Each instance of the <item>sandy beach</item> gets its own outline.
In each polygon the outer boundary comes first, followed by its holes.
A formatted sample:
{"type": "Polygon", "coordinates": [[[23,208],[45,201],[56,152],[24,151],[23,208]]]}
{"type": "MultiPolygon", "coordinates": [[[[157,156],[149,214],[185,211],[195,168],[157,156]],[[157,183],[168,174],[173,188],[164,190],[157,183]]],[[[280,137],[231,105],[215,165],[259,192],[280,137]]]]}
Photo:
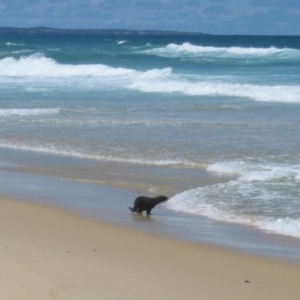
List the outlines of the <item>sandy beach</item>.
{"type": "Polygon", "coordinates": [[[21,202],[16,200],[1,198],[1,254],[0,266],[1,294],[4,299],[91,299],[204,299],[208,300],[229,299],[281,299],[297,299],[300,294],[299,278],[300,274],[300,265],[232,252],[225,249],[193,243],[160,238],[150,234],[121,228],[108,224],[86,219],[78,215],[46,206],[21,202]]]}

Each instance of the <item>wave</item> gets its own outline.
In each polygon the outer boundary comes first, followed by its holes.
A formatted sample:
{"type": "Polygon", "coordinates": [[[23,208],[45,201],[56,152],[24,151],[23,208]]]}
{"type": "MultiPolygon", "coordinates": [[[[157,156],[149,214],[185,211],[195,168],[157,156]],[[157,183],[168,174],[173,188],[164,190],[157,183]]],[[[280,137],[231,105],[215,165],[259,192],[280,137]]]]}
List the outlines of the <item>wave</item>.
{"type": "Polygon", "coordinates": [[[45,57],[42,53],[36,53],[29,56],[23,56],[19,59],[8,57],[0,60],[0,76],[32,76],[55,77],[89,76],[95,77],[99,77],[129,75],[136,71],[128,69],[122,68],[115,68],[100,64],[94,65],[65,65],[57,63],[54,59],[45,57]]]}
{"type": "Polygon", "coordinates": [[[300,165],[282,164],[263,164],[240,161],[224,162],[212,164],[207,167],[207,172],[214,172],[237,177],[228,182],[192,189],[176,195],[167,202],[166,207],[173,210],[203,216],[220,221],[237,223],[255,227],[268,232],[300,238],[300,216],[298,190],[300,179],[300,165]]]}
{"type": "Polygon", "coordinates": [[[216,173],[229,175],[234,174],[238,176],[240,181],[249,181],[247,182],[256,181],[266,181],[286,179],[295,180],[300,180],[300,165],[278,164],[270,164],[266,165],[257,163],[250,163],[242,161],[232,161],[230,162],[222,162],[211,164],[207,167],[207,171],[216,173]]]}
{"type": "Polygon", "coordinates": [[[184,43],[181,45],[171,43],[164,47],[160,47],[142,51],[139,53],[146,54],[155,55],[163,57],[171,57],[176,58],[180,57],[191,58],[222,58],[227,59],[231,58],[242,59],[250,59],[267,58],[276,60],[295,59],[300,59],[300,50],[296,49],[286,48],[278,48],[274,47],[264,48],[258,48],[250,47],[246,48],[242,47],[219,47],[203,46],[195,45],[188,43],[184,43]]]}
{"type": "Polygon", "coordinates": [[[0,109],[0,116],[8,117],[11,116],[27,116],[38,115],[53,114],[57,114],[60,112],[60,108],[50,108],[46,109],[34,108],[32,109],[0,109]]]}
{"type": "Polygon", "coordinates": [[[25,44],[20,43],[16,43],[6,42],[5,45],[10,46],[25,46],[25,44]]]}
{"type": "Polygon", "coordinates": [[[237,215],[236,212],[218,208],[211,204],[206,203],[205,201],[201,202],[195,200],[201,198],[203,187],[201,191],[195,190],[191,190],[174,196],[164,205],[168,208],[175,211],[189,213],[191,214],[204,216],[214,220],[233,223],[236,223],[257,228],[264,231],[271,233],[299,238],[300,238],[300,218],[295,218],[285,217],[281,218],[257,216],[237,215]]]}
{"type": "MultiPolygon", "coordinates": [[[[32,122],[35,123],[53,125],[62,126],[60,125],[67,126],[85,125],[110,126],[138,126],[155,127],[164,126],[162,127],[169,126],[186,126],[205,125],[210,126],[205,122],[193,122],[171,121],[160,121],[138,120],[133,121],[117,120],[74,120],[76,119],[68,120],[54,119],[42,119],[38,121],[36,119],[30,120],[20,120],[20,122],[28,123],[32,122]]],[[[212,127],[216,124],[211,123],[212,127]]],[[[2,113],[0,109],[0,117],[2,113]]]]}
{"type": "Polygon", "coordinates": [[[50,58],[45,57],[41,53],[36,53],[28,56],[24,56],[19,59],[9,57],[0,59],[0,76],[3,77],[2,84],[11,77],[14,81],[16,77],[20,80],[26,77],[26,84],[32,78],[32,83],[36,86],[41,82],[44,84],[67,87],[66,81],[57,80],[51,81],[52,79],[61,78],[68,80],[77,80],[75,85],[72,81],[72,88],[98,89],[107,86],[114,88],[132,89],[143,92],[164,93],[181,93],[185,95],[198,96],[208,96],[237,97],[251,99],[256,101],[275,102],[300,103],[300,85],[263,85],[221,82],[217,80],[211,79],[207,80],[201,77],[192,80],[183,74],[177,74],[173,72],[172,68],[152,69],[145,71],[141,71],[125,68],[116,68],[101,64],[86,64],[76,65],[60,64],[50,58]],[[82,81],[83,76],[85,80],[82,81]]]}
{"type": "MultiPolygon", "coordinates": [[[[21,119],[17,121],[23,123],[27,123],[44,124],[62,126],[70,126],[70,127],[79,125],[96,126],[130,126],[161,127],[193,127],[197,126],[210,127],[222,127],[220,128],[228,127],[232,127],[251,126],[237,123],[226,123],[203,121],[193,121],[171,120],[155,121],[142,119],[140,120],[103,120],[105,119],[97,120],[69,119],[65,119],[63,120],[54,118],[48,119],[49,118],[37,120],[35,119],[21,119]]],[[[7,114],[3,113],[3,115],[9,116],[14,114],[7,114]]],[[[1,109],[0,111],[0,117],[2,114],[1,109]]]]}
{"type": "Polygon", "coordinates": [[[13,54],[19,54],[30,53],[34,52],[34,50],[26,49],[22,49],[24,50],[12,51],[10,52],[13,54]]]}
{"type": "Polygon", "coordinates": [[[38,146],[22,144],[20,143],[16,144],[9,142],[0,142],[0,148],[12,149],[26,151],[55,155],[62,156],[79,158],[92,160],[113,162],[133,164],[137,165],[170,166],[179,166],[198,167],[202,168],[205,167],[201,164],[195,164],[194,162],[168,159],[154,160],[135,157],[120,157],[108,155],[94,154],[86,153],[69,149],[64,149],[57,146],[52,145],[46,146],[38,146]]]}
{"type": "Polygon", "coordinates": [[[150,82],[139,78],[128,87],[139,90],[143,92],[177,93],[194,96],[214,96],[237,97],[251,99],[257,101],[270,102],[300,103],[300,85],[277,85],[271,86],[265,85],[221,83],[215,82],[188,82],[173,80],[158,80],[150,82]]]}

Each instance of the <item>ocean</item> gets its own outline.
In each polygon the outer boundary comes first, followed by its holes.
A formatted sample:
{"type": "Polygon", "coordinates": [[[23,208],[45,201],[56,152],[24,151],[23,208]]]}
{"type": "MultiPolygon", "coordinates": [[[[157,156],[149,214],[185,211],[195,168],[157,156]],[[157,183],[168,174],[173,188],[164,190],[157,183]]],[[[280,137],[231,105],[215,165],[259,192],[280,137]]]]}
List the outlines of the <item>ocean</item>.
{"type": "Polygon", "coordinates": [[[137,34],[133,35],[117,34],[29,34],[17,33],[0,34],[0,172],[33,174],[80,183],[104,184],[129,188],[154,194],[165,194],[171,198],[164,206],[168,210],[184,214],[192,218],[205,217],[212,220],[247,226],[263,232],[300,239],[300,36],[226,36],[179,34],[137,34]]]}

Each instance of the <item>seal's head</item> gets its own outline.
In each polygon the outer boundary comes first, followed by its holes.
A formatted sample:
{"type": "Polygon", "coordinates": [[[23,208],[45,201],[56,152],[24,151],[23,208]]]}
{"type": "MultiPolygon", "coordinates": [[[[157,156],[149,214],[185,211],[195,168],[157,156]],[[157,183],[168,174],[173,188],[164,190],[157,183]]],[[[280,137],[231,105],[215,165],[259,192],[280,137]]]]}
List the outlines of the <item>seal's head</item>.
{"type": "Polygon", "coordinates": [[[168,197],[162,195],[155,198],[158,200],[158,203],[164,202],[168,200],[168,197]]]}

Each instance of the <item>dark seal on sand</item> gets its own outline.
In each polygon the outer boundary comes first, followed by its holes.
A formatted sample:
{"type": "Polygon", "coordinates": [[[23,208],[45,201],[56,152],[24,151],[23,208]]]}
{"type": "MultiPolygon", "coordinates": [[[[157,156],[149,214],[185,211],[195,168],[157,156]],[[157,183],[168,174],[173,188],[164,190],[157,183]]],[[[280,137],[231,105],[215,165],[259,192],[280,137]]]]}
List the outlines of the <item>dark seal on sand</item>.
{"type": "Polygon", "coordinates": [[[153,197],[154,198],[144,196],[140,196],[135,199],[133,208],[131,207],[128,208],[133,212],[136,212],[141,213],[144,211],[148,212],[146,213],[149,214],[150,214],[151,211],[156,205],[168,200],[169,199],[165,196],[161,196],[153,197]]]}

